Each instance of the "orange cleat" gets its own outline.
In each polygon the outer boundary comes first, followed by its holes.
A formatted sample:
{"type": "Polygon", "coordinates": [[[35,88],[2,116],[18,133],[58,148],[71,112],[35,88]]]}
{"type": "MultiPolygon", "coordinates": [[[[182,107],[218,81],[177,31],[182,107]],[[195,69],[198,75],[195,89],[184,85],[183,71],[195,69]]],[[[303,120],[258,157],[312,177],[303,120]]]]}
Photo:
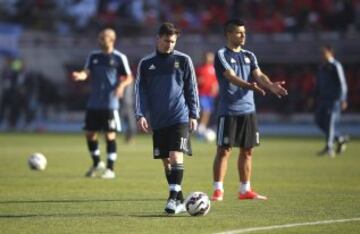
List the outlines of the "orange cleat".
{"type": "Polygon", "coordinates": [[[239,199],[241,200],[250,199],[267,200],[268,198],[266,196],[260,195],[255,192],[251,190],[244,193],[239,193],[239,199]]]}
{"type": "Polygon", "coordinates": [[[224,192],[222,190],[218,189],[216,189],[211,197],[211,200],[214,201],[222,201],[223,199],[224,192]]]}

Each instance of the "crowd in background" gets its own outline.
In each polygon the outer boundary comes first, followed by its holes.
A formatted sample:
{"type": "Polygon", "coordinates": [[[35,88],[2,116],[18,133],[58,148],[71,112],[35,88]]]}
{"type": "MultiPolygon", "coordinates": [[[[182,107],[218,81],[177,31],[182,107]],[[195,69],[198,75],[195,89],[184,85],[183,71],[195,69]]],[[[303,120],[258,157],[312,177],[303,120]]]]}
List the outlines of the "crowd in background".
{"type": "Polygon", "coordinates": [[[130,35],[134,33],[146,33],[146,29],[158,26],[159,22],[172,21],[186,32],[208,33],[221,31],[222,25],[227,19],[236,16],[242,16],[247,22],[249,30],[253,32],[265,33],[288,32],[292,33],[305,32],[332,31],[347,32],[360,31],[360,0],[303,0],[299,1],[287,0],[264,0],[260,1],[246,0],[203,0],[197,1],[187,0],[85,0],[1,0],[0,5],[0,21],[16,22],[33,29],[53,31],[64,33],[95,31],[104,26],[112,26],[118,30],[125,31],[130,35]]]}

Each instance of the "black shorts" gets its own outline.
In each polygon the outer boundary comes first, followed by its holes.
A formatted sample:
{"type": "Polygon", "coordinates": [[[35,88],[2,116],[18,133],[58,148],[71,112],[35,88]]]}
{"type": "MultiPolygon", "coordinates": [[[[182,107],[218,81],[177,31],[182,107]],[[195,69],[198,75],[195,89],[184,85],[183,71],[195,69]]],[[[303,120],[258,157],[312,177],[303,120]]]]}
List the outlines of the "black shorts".
{"type": "Polygon", "coordinates": [[[252,148],[259,145],[259,135],[256,117],[256,113],[247,114],[235,116],[221,116],[218,120],[217,141],[217,145],[220,146],[231,147],[252,148]]]}
{"type": "Polygon", "coordinates": [[[177,151],[182,152],[190,156],[192,155],[192,151],[191,146],[189,128],[188,123],[180,123],[182,124],[177,124],[167,127],[155,130],[153,130],[153,153],[154,159],[160,159],[169,157],[169,151],[177,151]]]}
{"type": "Polygon", "coordinates": [[[89,131],[104,131],[106,132],[121,131],[121,125],[118,111],[116,110],[100,110],[88,109],[86,112],[85,119],[85,123],[84,130],[89,131]]]}

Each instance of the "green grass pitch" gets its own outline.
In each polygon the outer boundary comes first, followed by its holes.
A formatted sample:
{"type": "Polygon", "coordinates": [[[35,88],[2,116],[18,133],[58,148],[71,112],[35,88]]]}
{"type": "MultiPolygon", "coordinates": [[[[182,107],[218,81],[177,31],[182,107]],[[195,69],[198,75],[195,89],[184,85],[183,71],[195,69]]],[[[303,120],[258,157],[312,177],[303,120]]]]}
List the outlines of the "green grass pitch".
{"type": "MultiPolygon", "coordinates": [[[[204,217],[192,217],[186,214],[170,217],[164,216],[163,211],[168,192],[161,163],[152,159],[152,148],[150,135],[138,137],[135,145],[126,145],[118,138],[118,161],[116,165],[117,178],[113,180],[89,179],[82,176],[90,165],[90,161],[83,136],[79,134],[20,134],[1,133],[0,141],[0,233],[189,233],[214,233],[245,228],[360,217],[360,139],[352,139],[345,154],[334,159],[315,156],[315,152],[322,148],[323,140],[319,138],[262,138],[261,146],[255,149],[253,167],[252,186],[259,192],[269,197],[269,201],[237,201],[238,178],[236,167],[237,151],[234,151],[228,166],[228,172],[225,182],[225,198],[223,202],[213,203],[210,213],[204,217]],[[27,158],[33,152],[43,152],[48,160],[48,168],[42,172],[31,171],[27,164],[27,158]]],[[[210,195],[212,191],[212,164],[216,145],[193,141],[194,157],[185,159],[185,174],[183,186],[184,192],[203,191],[210,195]]],[[[360,221],[311,226],[295,227],[263,231],[257,233],[360,233],[360,221]]],[[[101,150],[104,156],[104,142],[101,140],[101,150]]]]}

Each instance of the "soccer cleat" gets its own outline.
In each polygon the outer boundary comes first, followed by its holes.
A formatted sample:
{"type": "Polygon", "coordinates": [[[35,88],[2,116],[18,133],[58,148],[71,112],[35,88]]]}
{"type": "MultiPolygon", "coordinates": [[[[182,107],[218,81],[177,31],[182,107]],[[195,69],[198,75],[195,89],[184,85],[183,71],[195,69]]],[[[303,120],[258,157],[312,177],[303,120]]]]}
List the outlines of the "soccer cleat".
{"type": "Polygon", "coordinates": [[[104,173],[102,174],[101,178],[104,179],[114,179],[115,177],[115,173],[114,171],[110,169],[106,169],[104,173]]]}
{"type": "Polygon", "coordinates": [[[332,158],[334,158],[336,155],[334,150],[326,147],[325,148],[317,153],[318,156],[323,156],[327,155],[331,157],[332,158]]]}
{"type": "Polygon", "coordinates": [[[349,142],[349,136],[344,136],[341,141],[339,141],[341,140],[337,141],[336,153],[338,154],[342,154],[341,153],[345,152],[345,151],[347,147],[346,143],[349,142]]]}
{"type": "Polygon", "coordinates": [[[166,205],[165,209],[164,209],[167,214],[171,215],[176,213],[177,205],[177,204],[176,200],[172,199],[169,199],[166,205]]]}
{"type": "Polygon", "coordinates": [[[188,211],[186,209],[186,208],[185,204],[179,200],[177,200],[176,203],[176,207],[175,214],[176,214],[188,211]]]}
{"type": "Polygon", "coordinates": [[[105,163],[101,161],[100,161],[96,167],[92,167],[86,172],[85,176],[90,178],[94,178],[95,177],[105,169],[105,163]]]}
{"type": "Polygon", "coordinates": [[[248,191],[244,193],[239,193],[239,199],[242,200],[250,199],[250,200],[252,199],[265,200],[269,199],[266,196],[260,195],[255,192],[250,190],[251,191],[248,191]]]}
{"type": "Polygon", "coordinates": [[[224,191],[220,190],[221,189],[216,189],[211,197],[211,200],[214,201],[222,201],[223,199],[224,191]]]}

